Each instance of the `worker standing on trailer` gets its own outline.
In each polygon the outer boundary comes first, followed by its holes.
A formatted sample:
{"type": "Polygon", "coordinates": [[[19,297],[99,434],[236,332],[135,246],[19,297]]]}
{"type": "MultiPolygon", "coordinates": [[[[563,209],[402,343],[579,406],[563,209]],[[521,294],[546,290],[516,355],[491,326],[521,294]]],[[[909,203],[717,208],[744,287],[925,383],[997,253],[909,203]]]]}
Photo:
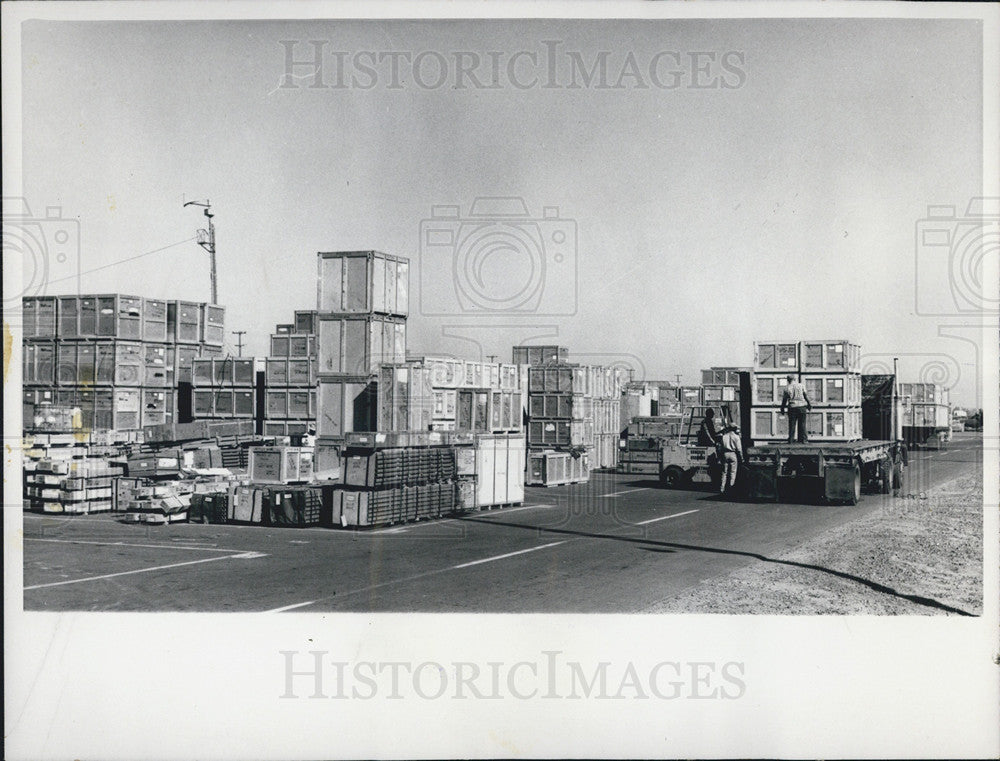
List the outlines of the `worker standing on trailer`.
{"type": "Polygon", "coordinates": [[[728,425],[723,430],[719,447],[720,456],[722,461],[723,470],[720,488],[720,494],[731,493],[735,486],[739,465],[743,458],[742,444],[740,439],[738,426],[728,425]]]}
{"type": "Polygon", "coordinates": [[[788,417],[788,443],[794,443],[796,439],[796,428],[798,428],[798,434],[797,439],[799,443],[808,443],[808,437],[806,426],[806,413],[811,410],[811,403],[806,392],[805,386],[800,382],[795,380],[793,375],[789,374],[787,376],[788,383],[784,390],[781,406],[782,415],[787,411],[788,417]]]}

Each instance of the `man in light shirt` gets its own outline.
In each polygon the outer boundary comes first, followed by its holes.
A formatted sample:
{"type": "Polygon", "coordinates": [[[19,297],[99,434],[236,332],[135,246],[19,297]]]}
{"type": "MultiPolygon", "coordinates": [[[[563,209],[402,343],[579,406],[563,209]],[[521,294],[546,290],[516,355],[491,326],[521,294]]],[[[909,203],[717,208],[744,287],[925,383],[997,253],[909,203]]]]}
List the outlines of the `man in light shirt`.
{"type": "Polygon", "coordinates": [[[719,443],[719,450],[722,461],[723,472],[720,488],[720,494],[730,493],[735,487],[739,463],[743,458],[742,445],[739,434],[739,428],[734,425],[729,425],[724,430],[719,443]]]}
{"type": "Polygon", "coordinates": [[[788,419],[788,443],[794,443],[796,439],[795,432],[798,427],[798,443],[808,443],[808,437],[806,429],[806,414],[812,407],[803,384],[795,380],[793,375],[789,374],[787,376],[788,383],[784,390],[781,406],[781,413],[784,414],[787,409],[788,419]]]}

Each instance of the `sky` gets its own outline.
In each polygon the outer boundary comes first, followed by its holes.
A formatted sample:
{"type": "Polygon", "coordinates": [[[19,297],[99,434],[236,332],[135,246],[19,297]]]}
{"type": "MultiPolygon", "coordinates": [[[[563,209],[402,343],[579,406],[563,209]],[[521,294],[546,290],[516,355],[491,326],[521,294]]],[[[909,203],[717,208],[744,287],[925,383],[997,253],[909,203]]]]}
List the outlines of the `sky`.
{"type": "Polygon", "coordinates": [[[184,201],[210,199],[216,216],[220,302],[227,306],[227,330],[246,330],[244,354],[264,355],[274,324],[291,322],[293,310],[316,307],[316,251],[381,250],[411,260],[408,348],[412,353],[510,357],[510,346],[528,340],[566,345],[580,361],[630,363],[641,377],[697,383],[704,367],[751,365],[754,341],[846,339],[861,344],[868,370],[886,367],[898,355],[903,380],[938,380],[952,387],[956,404],[976,404],[976,353],[969,327],[978,315],[949,275],[958,242],[980,229],[965,209],[983,188],[981,28],[975,20],[758,20],[595,21],[29,22],[23,35],[23,194],[36,220],[56,206],[71,233],[78,223],[80,280],[53,258],[36,293],[123,292],[152,297],[209,300],[208,255],[190,238],[205,219],[184,201]],[[475,198],[521,198],[529,216],[496,222],[497,212],[472,216],[475,198]],[[929,221],[928,205],[956,207],[929,221]],[[319,48],[323,70],[286,61],[310,62],[319,48]],[[459,206],[453,216],[434,215],[433,206],[459,206]]]}

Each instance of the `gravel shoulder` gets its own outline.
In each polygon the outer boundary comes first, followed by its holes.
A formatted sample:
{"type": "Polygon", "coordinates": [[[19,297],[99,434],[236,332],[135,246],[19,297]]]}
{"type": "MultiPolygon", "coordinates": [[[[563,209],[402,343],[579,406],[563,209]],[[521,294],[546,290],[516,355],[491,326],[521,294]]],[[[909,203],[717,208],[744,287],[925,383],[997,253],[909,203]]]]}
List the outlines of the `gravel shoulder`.
{"type": "Polygon", "coordinates": [[[902,496],[897,498],[868,495],[864,499],[880,499],[883,503],[870,514],[825,533],[787,553],[705,581],[680,596],[659,602],[645,612],[661,613],[916,615],[978,615],[982,613],[983,514],[982,481],[976,475],[967,475],[934,487],[925,497],[902,496]]]}

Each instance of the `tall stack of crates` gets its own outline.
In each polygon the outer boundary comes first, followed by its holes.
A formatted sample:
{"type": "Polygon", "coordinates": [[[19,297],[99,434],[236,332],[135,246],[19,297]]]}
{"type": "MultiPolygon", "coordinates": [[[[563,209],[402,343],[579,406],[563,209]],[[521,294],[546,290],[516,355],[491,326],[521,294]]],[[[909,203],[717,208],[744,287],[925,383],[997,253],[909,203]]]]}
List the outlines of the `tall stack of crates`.
{"type": "Polygon", "coordinates": [[[780,414],[780,407],[788,375],[803,383],[813,408],[806,418],[806,430],[811,441],[847,442],[862,439],[860,346],[844,340],[789,342],[759,342],[755,344],[755,365],[751,381],[752,393],[751,438],[760,442],[788,440],[788,416],[780,414]]]}
{"type": "Polygon", "coordinates": [[[194,358],[221,354],[224,335],[224,307],[202,303],[158,300],[120,294],[23,298],[24,343],[23,348],[23,375],[25,427],[31,429],[37,408],[43,417],[46,404],[80,408],[84,427],[96,430],[138,430],[144,426],[173,422],[178,412],[177,383],[191,381],[191,369],[194,358]]]}
{"type": "Polygon", "coordinates": [[[951,437],[951,422],[952,412],[949,389],[937,383],[898,383],[897,392],[900,402],[901,425],[903,438],[912,443],[924,443],[932,439],[948,441],[951,437]]]}
{"type": "Polygon", "coordinates": [[[318,252],[318,289],[316,325],[318,390],[316,416],[316,435],[320,442],[339,443],[348,433],[373,431],[377,424],[376,376],[382,363],[401,363],[406,361],[406,318],[408,311],[408,260],[376,251],[318,252]]]}
{"type": "Polygon", "coordinates": [[[592,413],[594,424],[594,442],[588,451],[591,468],[613,469],[617,466],[621,428],[620,424],[621,416],[622,397],[626,384],[630,382],[630,373],[624,368],[612,366],[594,366],[589,369],[590,379],[590,394],[592,398],[592,413]]]}
{"type": "Polygon", "coordinates": [[[549,485],[568,482],[567,477],[582,482],[588,479],[590,468],[614,468],[617,462],[622,413],[621,404],[623,390],[631,378],[624,368],[584,365],[567,362],[569,352],[560,347],[521,347],[514,347],[514,361],[527,360],[533,363],[527,366],[527,413],[526,436],[528,451],[528,482],[549,485]],[[569,467],[549,467],[548,462],[556,463],[559,459],[541,453],[568,452],[574,457],[583,459],[569,467]]]}
{"type": "Polygon", "coordinates": [[[199,358],[193,361],[192,382],[192,412],[195,420],[254,420],[257,412],[257,369],[260,363],[255,357],[199,358]]]}
{"type": "Polygon", "coordinates": [[[318,311],[302,310],[294,312],[294,323],[278,325],[270,338],[270,355],[265,359],[263,416],[262,431],[263,435],[280,437],[307,434],[315,425],[317,398],[317,334],[318,311]]]}

